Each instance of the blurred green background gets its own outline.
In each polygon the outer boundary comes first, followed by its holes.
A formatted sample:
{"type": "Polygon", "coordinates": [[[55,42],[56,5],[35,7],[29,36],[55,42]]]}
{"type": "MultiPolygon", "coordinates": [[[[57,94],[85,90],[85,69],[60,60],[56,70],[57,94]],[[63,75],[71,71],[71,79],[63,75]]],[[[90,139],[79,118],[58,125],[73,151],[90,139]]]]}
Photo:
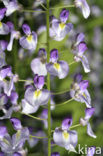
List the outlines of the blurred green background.
{"type": "MultiPolygon", "coordinates": [[[[96,139],[89,137],[86,133],[86,127],[78,127],[74,129],[78,131],[78,144],[84,147],[87,145],[88,147],[91,146],[101,147],[102,151],[101,156],[103,155],[103,98],[102,93],[103,95],[103,50],[102,46],[103,38],[103,0],[88,0],[88,4],[90,5],[91,9],[91,15],[86,21],[83,17],[79,9],[73,8],[69,8],[70,14],[68,21],[72,22],[74,26],[73,30],[63,41],[59,42],[50,40],[50,49],[54,48],[58,49],[59,53],[60,60],[64,60],[68,62],[69,65],[73,60],[73,55],[71,52],[71,45],[73,41],[75,34],[81,32],[85,33],[87,46],[88,46],[87,54],[90,64],[91,69],[91,73],[88,74],[84,73],[81,63],[76,63],[70,66],[70,70],[69,74],[65,79],[61,80],[55,78],[51,80],[51,88],[52,92],[59,92],[68,90],[66,94],[55,95],[55,99],[56,103],[60,103],[70,98],[69,93],[70,86],[73,80],[74,73],[83,73],[83,78],[89,80],[90,84],[89,89],[88,89],[91,95],[92,101],[92,105],[97,108],[95,114],[90,122],[97,137],[96,139]]],[[[13,51],[11,52],[6,52],[6,59],[8,64],[12,65],[14,72],[19,74],[20,79],[26,79],[30,77],[33,78],[32,72],[30,68],[30,63],[32,59],[36,57],[39,48],[46,48],[46,32],[42,32],[38,37],[38,45],[36,51],[31,56],[27,54],[28,55],[23,58],[19,60],[18,53],[20,46],[17,41],[14,42],[13,51]]],[[[78,124],[80,117],[84,117],[85,104],[74,101],[63,106],[57,107],[52,112],[52,130],[61,125],[62,120],[68,115],[72,115],[73,119],[73,125],[78,124]]],[[[24,12],[16,12],[8,19],[15,23],[15,28],[22,32],[20,23],[20,19],[24,18],[21,23],[27,23],[30,25],[31,29],[37,32],[38,28],[42,25],[46,24],[46,17],[45,13],[40,14],[38,13],[30,13],[26,11],[24,12]]],[[[35,147],[31,148],[26,143],[26,147],[28,147],[28,156],[45,156],[48,154],[44,152],[47,151],[47,142],[45,141],[43,147],[43,143],[41,139],[35,147]]],[[[13,116],[17,116],[21,119],[24,126],[29,126],[34,127],[35,133],[40,129],[44,130],[44,127],[42,123],[22,115],[22,116],[18,113],[14,113],[13,116]]],[[[50,5],[52,7],[73,4],[74,0],[51,0],[50,5]]],[[[73,156],[78,155],[74,153],[69,153],[63,148],[56,146],[52,146],[52,152],[59,151],[61,156],[66,156],[68,155],[73,156]]],[[[19,1],[23,6],[25,10],[33,10],[33,3],[36,1],[31,0],[27,0],[23,1],[19,0],[19,1]]],[[[19,93],[19,103],[24,96],[24,82],[19,82],[16,87],[16,88],[19,93]]],[[[58,19],[60,13],[62,9],[55,9],[49,12],[51,15],[55,15],[58,19]]],[[[6,123],[8,126],[8,130],[12,133],[13,131],[10,124],[7,119],[6,123]]],[[[41,113],[42,109],[41,107],[35,115],[35,116],[41,113]]],[[[39,5],[36,9],[43,9],[39,5]]],[[[3,37],[9,41],[9,35],[8,37],[3,37]]],[[[78,151],[78,145],[77,148],[78,151]]]]}

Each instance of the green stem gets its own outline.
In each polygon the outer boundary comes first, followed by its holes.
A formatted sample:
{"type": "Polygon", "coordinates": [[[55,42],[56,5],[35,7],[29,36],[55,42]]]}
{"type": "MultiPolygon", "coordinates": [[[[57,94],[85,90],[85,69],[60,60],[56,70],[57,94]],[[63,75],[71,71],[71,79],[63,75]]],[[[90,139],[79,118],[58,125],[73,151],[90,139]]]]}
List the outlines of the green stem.
{"type": "Polygon", "coordinates": [[[30,9],[26,10],[22,10],[22,12],[28,12],[33,13],[34,12],[45,13],[46,11],[33,10],[28,10],[30,9]]]}
{"type": "Polygon", "coordinates": [[[35,136],[30,135],[31,138],[43,139],[47,139],[47,137],[43,137],[35,136]]]}
{"type": "Polygon", "coordinates": [[[74,61],[70,63],[69,66],[70,66],[75,63],[77,62],[74,61]]]}
{"type": "Polygon", "coordinates": [[[75,128],[81,126],[81,124],[76,124],[78,125],[71,126],[70,129],[75,128]]]}
{"type": "Polygon", "coordinates": [[[31,80],[24,80],[20,79],[17,81],[22,82],[26,82],[33,83],[33,81],[31,80]]]}
{"type": "Polygon", "coordinates": [[[71,8],[76,6],[74,5],[66,5],[62,6],[54,7],[50,8],[51,10],[56,9],[67,8],[71,8]]]}
{"type": "Polygon", "coordinates": [[[69,89],[65,91],[55,92],[51,92],[52,95],[57,95],[64,94],[70,91],[70,89],[69,89]]]}
{"type": "Polygon", "coordinates": [[[45,119],[33,116],[29,114],[26,114],[21,112],[21,114],[25,115],[32,118],[38,120],[42,120],[40,121],[45,120],[47,119],[45,119]]]}
{"type": "Polygon", "coordinates": [[[47,9],[41,2],[40,6],[41,4],[42,8],[44,8],[46,11],[47,9]]]}
{"type": "Polygon", "coordinates": [[[71,99],[70,99],[62,103],[55,105],[56,107],[61,106],[63,106],[68,103],[74,100],[73,98],[71,99]]]}
{"type": "MultiPolygon", "coordinates": [[[[48,156],[51,156],[51,113],[50,104],[50,100],[49,98],[48,107],[48,156]]],[[[50,38],[49,37],[49,23],[50,25],[49,20],[49,0],[46,0],[47,4],[46,20],[47,32],[47,62],[49,62],[50,54],[50,52],[49,45],[50,47],[49,42],[50,38]]],[[[50,76],[48,72],[47,79],[47,88],[50,92],[50,76]]]]}

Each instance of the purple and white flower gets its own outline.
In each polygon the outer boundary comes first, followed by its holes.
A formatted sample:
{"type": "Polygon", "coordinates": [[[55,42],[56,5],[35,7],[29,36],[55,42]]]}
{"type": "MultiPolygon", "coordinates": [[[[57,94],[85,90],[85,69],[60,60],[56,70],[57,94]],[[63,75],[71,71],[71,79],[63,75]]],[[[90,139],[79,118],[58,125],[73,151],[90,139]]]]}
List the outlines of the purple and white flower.
{"type": "Polygon", "coordinates": [[[86,126],[87,124],[87,134],[92,137],[95,138],[96,138],[96,136],[92,130],[91,126],[89,122],[90,118],[91,118],[95,111],[95,108],[93,107],[91,108],[86,108],[85,113],[85,117],[84,118],[80,118],[80,123],[82,126],[86,126]]]}
{"type": "Polygon", "coordinates": [[[13,44],[14,39],[19,39],[20,37],[20,32],[15,30],[14,29],[14,24],[11,22],[7,22],[7,24],[9,28],[10,34],[11,32],[10,40],[7,47],[7,50],[10,51],[12,50],[13,44]]]}
{"type": "Polygon", "coordinates": [[[47,54],[44,48],[40,48],[42,49],[39,49],[38,56],[38,58],[33,59],[31,63],[31,68],[34,74],[42,75],[46,76],[47,74],[46,64],[47,58],[47,54]]]}
{"type": "Polygon", "coordinates": [[[0,116],[0,120],[11,118],[11,116],[14,110],[16,112],[20,110],[20,106],[18,104],[17,106],[18,94],[14,91],[12,91],[10,96],[8,96],[5,94],[4,93],[0,94],[0,104],[1,102],[0,110],[2,110],[4,114],[3,116],[0,116]]]}
{"type": "Polygon", "coordinates": [[[27,24],[23,24],[22,28],[24,33],[25,33],[26,36],[21,37],[19,41],[20,45],[25,49],[27,49],[31,51],[34,51],[36,49],[37,43],[37,34],[33,31],[31,32],[30,28],[27,24]]]}
{"type": "Polygon", "coordinates": [[[5,35],[9,33],[9,29],[8,25],[2,22],[1,21],[4,17],[7,9],[5,8],[1,8],[3,9],[0,9],[0,33],[1,35],[5,35]]]}
{"type": "Polygon", "coordinates": [[[76,36],[76,40],[72,47],[73,49],[74,59],[76,62],[80,62],[80,60],[82,64],[85,72],[87,73],[90,72],[90,68],[89,65],[88,60],[84,53],[87,49],[86,43],[84,41],[85,37],[83,33],[81,33],[76,36]]]}
{"type": "Polygon", "coordinates": [[[0,139],[1,141],[8,132],[6,127],[4,126],[0,126],[0,139]]]}
{"type": "Polygon", "coordinates": [[[91,98],[89,93],[87,89],[87,88],[89,85],[89,84],[88,80],[82,80],[82,75],[80,74],[76,74],[78,75],[75,75],[73,84],[71,86],[70,94],[73,99],[79,102],[84,103],[85,103],[88,108],[89,108],[93,107],[91,105],[91,98]]]}
{"type": "Polygon", "coordinates": [[[75,0],[75,5],[78,9],[79,7],[85,19],[86,18],[87,19],[89,17],[90,13],[90,8],[86,0],[75,0]]]}
{"type": "Polygon", "coordinates": [[[20,9],[20,7],[17,1],[18,0],[2,0],[2,1],[4,4],[6,8],[6,16],[10,16],[14,11],[15,13],[15,11],[20,9]]]}
{"type": "Polygon", "coordinates": [[[3,139],[0,139],[0,143],[1,151],[5,153],[5,155],[9,155],[11,156],[17,154],[19,154],[18,156],[21,156],[19,153],[22,153],[23,149],[23,144],[24,146],[25,141],[29,139],[29,132],[28,128],[24,128],[21,130],[17,131],[17,133],[13,134],[12,138],[8,133],[5,135],[4,135],[3,139]]]}
{"type": "Polygon", "coordinates": [[[25,100],[23,100],[23,104],[22,105],[23,109],[22,112],[30,114],[31,113],[33,113],[37,111],[40,105],[45,105],[47,104],[50,97],[50,93],[47,89],[43,89],[44,83],[44,76],[39,76],[36,74],[34,78],[34,82],[35,88],[31,85],[28,86],[25,93],[25,100]]]}
{"type": "Polygon", "coordinates": [[[58,54],[58,50],[57,49],[53,49],[52,51],[51,49],[50,56],[50,64],[49,62],[46,66],[47,70],[51,75],[59,77],[59,79],[61,79],[65,78],[68,74],[69,70],[69,66],[68,66],[67,62],[63,61],[59,61],[58,58],[59,58],[58,54]]]}
{"type": "Polygon", "coordinates": [[[74,130],[69,130],[69,126],[70,127],[72,123],[72,119],[70,118],[66,118],[68,119],[64,119],[62,123],[62,126],[55,129],[54,133],[53,134],[53,139],[55,143],[59,146],[63,147],[67,150],[71,151],[76,152],[75,148],[77,144],[78,139],[77,134],[78,133],[74,130]]]}
{"type": "Polygon", "coordinates": [[[53,16],[51,22],[50,33],[50,37],[57,41],[60,41],[64,39],[67,34],[71,31],[73,27],[72,23],[66,23],[68,19],[69,15],[69,11],[65,9],[63,9],[60,14],[60,19],[59,20],[57,19],[53,16]]]}
{"type": "Polygon", "coordinates": [[[93,147],[88,147],[87,156],[94,156],[96,148],[97,147],[91,146],[93,147]]]}

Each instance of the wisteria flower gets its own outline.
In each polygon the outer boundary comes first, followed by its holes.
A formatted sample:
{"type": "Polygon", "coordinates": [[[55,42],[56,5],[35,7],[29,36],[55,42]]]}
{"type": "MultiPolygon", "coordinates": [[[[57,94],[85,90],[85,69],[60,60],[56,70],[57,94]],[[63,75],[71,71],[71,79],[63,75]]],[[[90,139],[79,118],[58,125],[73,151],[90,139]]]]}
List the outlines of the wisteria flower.
{"type": "Polygon", "coordinates": [[[0,53],[5,51],[7,48],[8,42],[4,40],[0,40],[0,53]]]}
{"type": "Polygon", "coordinates": [[[64,78],[68,75],[69,69],[69,68],[68,64],[64,61],[59,61],[58,58],[59,58],[58,54],[58,50],[57,49],[53,49],[52,51],[51,49],[50,56],[50,63],[49,63],[46,65],[47,69],[47,70],[51,75],[59,77],[59,79],[63,79],[64,78]]]}
{"type": "Polygon", "coordinates": [[[85,117],[84,118],[80,118],[80,124],[84,126],[88,125],[87,126],[87,134],[92,137],[95,138],[96,138],[96,136],[92,130],[91,126],[89,122],[90,118],[91,118],[95,111],[95,108],[91,107],[93,108],[86,108],[85,113],[85,117]]]}
{"type": "Polygon", "coordinates": [[[27,24],[23,24],[22,28],[26,36],[21,37],[19,41],[20,45],[25,49],[27,49],[31,51],[34,51],[36,49],[37,43],[37,34],[33,31],[31,32],[30,28],[27,24]]]}
{"type": "Polygon", "coordinates": [[[9,28],[7,24],[1,22],[1,21],[4,17],[5,16],[6,8],[2,8],[1,10],[0,8],[0,33],[1,35],[5,35],[9,33],[9,28]]]}
{"type": "Polygon", "coordinates": [[[86,42],[85,44],[84,39],[85,37],[83,33],[81,33],[76,36],[76,41],[74,45],[72,46],[74,55],[74,59],[76,62],[80,62],[81,61],[85,72],[87,73],[90,72],[90,69],[88,60],[84,53],[87,49],[86,42]]]}
{"type": "Polygon", "coordinates": [[[4,126],[0,126],[0,139],[1,141],[8,132],[6,127],[4,126]]]}
{"type": "Polygon", "coordinates": [[[73,99],[82,103],[85,103],[88,108],[91,108],[91,100],[90,95],[87,89],[87,88],[89,85],[89,84],[88,80],[82,80],[82,75],[80,74],[76,74],[74,78],[74,81],[72,85],[71,86],[70,94],[73,99]]]}
{"type": "MultiPolygon", "coordinates": [[[[29,132],[28,128],[22,128],[22,129],[17,131],[17,133],[16,133],[11,137],[6,131],[6,134],[2,137],[4,138],[0,139],[0,143],[1,151],[5,153],[7,155],[14,156],[12,155],[17,154],[22,152],[24,143],[25,143],[25,141],[29,139],[29,132]]],[[[1,128],[0,130],[1,132],[1,128]]],[[[20,154],[18,156],[20,155],[21,156],[20,154]]]]}
{"type": "MultiPolygon", "coordinates": [[[[40,114],[40,118],[46,119],[42,121],[44,124],[45,129],[49,128],[48,127],[48,120],[47,122],[48,116],[48,109],[43,109],[42,113],[40,114]]],[[[52,120],[51,121],[52,123],[52,120]]]]}
{"type": "Polygon", "coordinates": [[[77,144],[78,139],[77,134],[78,133],[74,130],[69,130],[69,128],[72,124],[72,118],[67,118],[63,120],[62,125],[61,127],[56,128],[53,134],[53,139],[55,143],[59,146],[63,147],[67,150],[71,151],[76,152],[75,148],[77,144]]]}
{"type": "MultiPolygon", "coordinates": [[[[29,131],[32,136],[42,137],[40,136],[45,137],[46,137],[46,133],[45,135],[44,131],[39,130],[35,133],[33,132],[33,128],[31,127],[29,127],[29,131]]],[[[39,139],[37,138],[30,137],[30,139],[28,141],[30,147],[33,147],[37,145],[39,141],[39,139]]]]}
{"type": "Polygon", "coordinates": [[[59,156],[61,155],[57,152],[55,152],[50,155],[52,156],[59,156]]]}
{"type": "Polygon", "coordinates": [[[0,68],[1,68],[6,65],[5,56],[5,52],[4,51],[6,50],[8,43],[4,40],[0,40],[0,68]]]}
{"type": "Polygon", "coordinates": [[[68,33],[72,30],[73,26],[71,23],[67,23],[67,22],[69,15],[69,11],[65,9],[63,9],[60,14],[60,19],[59,20],[57,19],[53,16],[51,22],[50,33],[50,37],[57,41],[59,41],[63,40],[68,33]]]}
{"type": "Polygon", "coordinates": [[[7,10],[6,11],[6,16],[10,16],[14,11],[15,13],[15,11],[20,9],[20,7],[17,0],[2,0],[2,1],[4,4],[7,10]]]}
{"type": "Polygon", "coordinates": [[[11,51],[13,46],[13,40],[15,39],[19,39],[20,37],[20,32],[15,30],[14,29],[14,24],[11,22],[7,22],[7,24],[9,28],[10,34],[11,32],[10,40],[8,44],[7,49],[9,51],[11,51]]]}
{"type": "Polygon", "coordinates": [[[88,147],[87,156],[94,156],[96,148],[96,147],[91,146],[93,147],[88,147]]]}
{"type": "Polygon", "coordinates": [[[10,118],[14,110],[15,112],[20,110],[20,106],[18,104],[17,106],[18,94],[14,91],[12,91],[10,96],[5,95],[7,94],[2,93],[0,96],[0,110],[2,110],[4,114],[4,115],[0,117],[0,120],[6,119],[10,118]]]}
{"type": "Polygon", "coordinates": [[[47,54],[44,48],[40,48],[42,49],[39,49],[38,56],[38,58],[33,59],[31,63],[31,68],[34,74],[42,75],[46,76],[47,75],[46,62],[47,58],[47,54]]]}
{"type": "Polygon", "coordinates": [[[86,0],[75,0],[75,6],[79,8],[81,9],[79,10],[81,10],[84,17],[85,18],[87,19],[89,17],[90,13],[90,8],[86,0]]]}
{"type": "Polygon", "coordinates": [[[27,103],[24,102],[22,106],[23,108],[23,112],[26,113],[33,113],[37,111],[40,105],[45,105],[47,104],[50,97],[50,92],[48,90],[44,89],[43,90],[44,82],[44,76],[39,76],[36,74],[34,78],[34,84],[36,88],[35,88],[31,85],[27,87],[25,94],[25,96],[24,96],[27,103]]]}

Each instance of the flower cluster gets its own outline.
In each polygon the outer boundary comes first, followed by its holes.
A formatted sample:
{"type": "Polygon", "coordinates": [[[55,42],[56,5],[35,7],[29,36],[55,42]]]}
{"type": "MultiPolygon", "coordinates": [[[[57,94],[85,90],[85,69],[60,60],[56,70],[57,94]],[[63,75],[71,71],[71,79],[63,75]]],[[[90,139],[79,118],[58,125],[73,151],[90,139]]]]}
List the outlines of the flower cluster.
{"type": "MultiPolygon", "coordinates": [[[[58,49],[54,48],[50,50],[49,44],[50,40],[60,41],[64,40],[69,33],[73,28],[73,24],[68,21],[69,16],[70,12],[66,9],[62,9],[60,13],[59,19],[54,16],[51,17],[51,20],[49,24],[49,17],[47,20],[47,28],[45,27],[39,28],[38,33],[31,30],[30,26],[26,23],[21,24],[24,35],[22,33],[19,29],[17,30],[14,23],[10,21],[3,23],[2,21],[5,15],[7,17],[11,15],[16,11],[20,11],[22,8],[17,0],[1,0],[4,6],[5,7],[0,9],[0,35],[10,35],[10,41],[0,40],[0,109],[3,113],[3,116],[0,116],[0,120],[9,119],[13,126],[13,129],[17,132],[11,136],[8,131],[6,126],[0,124],[0,145],[1,151],[0,155],[15,156],[23,156],[27,154],[27,151],[24,147],[25,142],[28,141],[30,147],[34,147],[38,142],[38,138],[43,139],[48,138],[48,146],[50,150],[52,143],[64,148],[65,149],[72,152],[76,152],[76,147],[78,143],[78,134],[76,130],[72,130],[72,117],[68,117],[63,120],[61,126],[57,127],[51,131],[51,124],[53,123],[53,119],[51,117],[51,112],[57,107],[54,97],[50,88],[50,77],[57,77],[57,79],[64,79],[68,77],[70,68],[70,64],[65,61],[59,57],[60,53],[58,49]],[[19,46],[22,46],[19,50],[19,58],[23,58],[25,51],[27,50],[29,54],[33,54],[36,51],[40,32],[47,30],[47,41],[46,45],[48,50],[43,47],[39,48],[37,57],[32,59],[30,66],[33,73],[33,78],[27,79],[24,86],[25,90],[23,98],[19,97],[15,83],[22,81],[24,81],[19,78],[18,74],[14,74],[11,65],[8,65],[5,56],[5,51],[13,51],[14,45],[14,39],[18,40],[19,46]],[[41,120],[44,126],[44,129],[48,129],[48,137],[46,131],[40,130],[34,134],[32,127],[23,127],[20,120],[16,117],[12,117],[13,112],[18,112],[38,120],[41,120]],[[44,108],[39,116],[35,117],[30,114],[37,113],[40,109],[44,108]],[[52,132],[53,130],[53,141],[51,138],[52,132]]],[[[70,90],[70,95],[72,99],[78,102],[85,103],[87,108],[85,110],[85,117],[80,119],[79,126],[87,126],[87,134],[92,137],[97,138],[92,129],[89,121],[96,109],[92,106],[91,99],[90,95],[87,89],[89,85],[89,80],[83,80],[82,74],[76,74],[70,90]]],[[[85,42],[85,36],[82,32],[76,35],[75,41],[72,45],[72,54],[73,52],[75,62],[81,62],[86,73],[90,72],[89,61],[84,53],[87,49],[87,46],[85,42]]],[[[87,0],[75,0],[75,6],[80,8],[85,18],[89,18],[88,17],[90,13],[90,9],[86,1],[87,0]]],[[[34,7],[41,5],[43,9],[47,8],[44,5],[45,1],[43,0],[34,2],[34,7]]],[[[87,156],[92,156],[95,152],[95,148],[90,147],[87,156]]],[[[59,152],[53,152],[47,156],[60,156],[59,152]]],[[[49,14],[49,9],[48,7],[47,11],[41,10],[49,14]]],[[[65,102],[68,103],[68,101],[65,102]]]]}

